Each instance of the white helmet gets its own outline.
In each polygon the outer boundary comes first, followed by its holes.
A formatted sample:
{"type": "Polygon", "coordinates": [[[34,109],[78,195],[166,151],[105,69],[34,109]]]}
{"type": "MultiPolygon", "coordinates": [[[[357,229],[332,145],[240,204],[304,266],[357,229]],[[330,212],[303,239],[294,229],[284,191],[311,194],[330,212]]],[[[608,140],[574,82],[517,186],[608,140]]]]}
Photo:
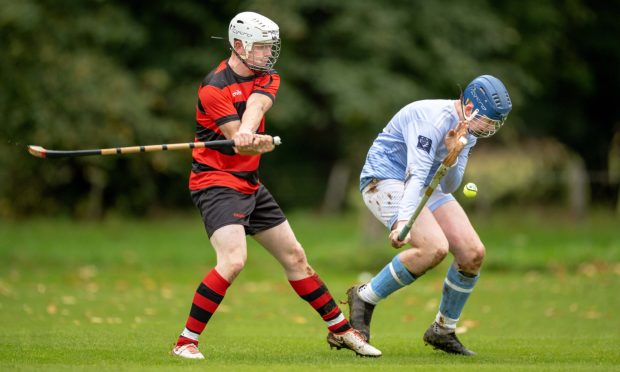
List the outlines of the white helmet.
{"type": "Polygon", "coordinates": [[[240,55],[235,52],[250,69],[261,71],[268,71],[272,69],[278,59],[280,51],[280,47],[279,28],[277,24],[266,17],[254,12],[243,12],[236,15],[231,21],[229,27],[229,42],[233,51],[235,38],[241,41],[244,49],[244,54],[240,55]],[[254,43],[266,44],[271,47],[270,55],[261,61],[253,60],[248,58],[254,43]]]}

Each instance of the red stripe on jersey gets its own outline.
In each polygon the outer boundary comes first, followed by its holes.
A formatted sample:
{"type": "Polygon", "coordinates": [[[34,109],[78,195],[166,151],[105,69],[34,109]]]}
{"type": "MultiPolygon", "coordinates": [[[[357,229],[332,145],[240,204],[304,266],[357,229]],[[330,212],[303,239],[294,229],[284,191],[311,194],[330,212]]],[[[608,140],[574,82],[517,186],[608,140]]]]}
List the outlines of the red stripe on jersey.
{"type": "Polygon", "coordinates": [[[230,286],[230,283],[225,279],[217,272],[214,267],[205,277],[202,282],[204,284],[219,295],[224,296],[228,287],[230,286]]]}
{"type": "Polygon", "coordinates": [[[260,161],[260,156],[240,155],[226,155],[214,149],[208,148],[203,148],[199,149],[193,149],[192,152],[193,158],[198,162],[222,171],[254,171],[258,168],[260,161]]]}
{"type": "Polygon", "coordinates": [[[259,189],[260,183],[256,185],[225,172],[217,172],[214,171],[210,172],[197,173],[191,172],[190,177],[189,190],[198,190],[215,186],[230,188],[244,194],[253,194],[259,189]]]}

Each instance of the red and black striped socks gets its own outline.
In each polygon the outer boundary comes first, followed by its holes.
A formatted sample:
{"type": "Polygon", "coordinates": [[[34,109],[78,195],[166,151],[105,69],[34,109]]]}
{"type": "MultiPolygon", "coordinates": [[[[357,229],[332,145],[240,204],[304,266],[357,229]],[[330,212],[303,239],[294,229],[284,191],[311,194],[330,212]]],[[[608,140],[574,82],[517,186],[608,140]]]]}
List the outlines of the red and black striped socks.
{"type": "Polygon", "coordinates": [[[348,321],[344,316],[332,297],[324,283],[320,279],[317,274],[311,276],[300,280],[290,280],[289,282],[298,295],[312,306],[316,310],[326,323],[330,331],[334,333],[340,333],[348,331],[352,328],[348,321]]]}
{"type": "Polygon", "coordinates": [[[203,331],[211,317],[215,312],[222,300],[230,283],[223,278],[214,268],[207,274],[200,284],[194,296],[189,316],[184,329],[177,341],[177,346],[192,343],[198,345],[198,337],[203,331]]]}

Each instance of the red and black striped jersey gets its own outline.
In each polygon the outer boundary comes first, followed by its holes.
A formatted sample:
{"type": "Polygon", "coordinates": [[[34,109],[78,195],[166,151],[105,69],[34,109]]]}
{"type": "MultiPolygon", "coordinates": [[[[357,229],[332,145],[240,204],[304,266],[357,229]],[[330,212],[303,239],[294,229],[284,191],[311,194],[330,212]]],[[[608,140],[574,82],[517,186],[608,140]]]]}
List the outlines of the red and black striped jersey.
{"type": "MultiPolygon", "coordinates": [[[[267,74],[246,77],[236,74],[228,64],[226,59],[219,64],[217,68],[209,73],[202,82],[198,90],[198,98],[196,106],[196,142],[226,139],[219,127],[227,123],[241,119],[245,111],[248,98],[253,93],[264,94],[274,101],[280,84],[280,77],[275,71],[271,71],[267,74]]],[[[205,148],[192,150],[193,159],[189,182],[189,189],[196,190],[216,186],[222,186],[231,188],[243,193],[250,194],[255,192],[259,186],[258,168],[261,155],[251,156],[236,154],[232,148],[220,148],[214,149],[205,148]]],[[[258,133],[264,133],[265,119],[264,116],[258,128],[258,133]]]]}

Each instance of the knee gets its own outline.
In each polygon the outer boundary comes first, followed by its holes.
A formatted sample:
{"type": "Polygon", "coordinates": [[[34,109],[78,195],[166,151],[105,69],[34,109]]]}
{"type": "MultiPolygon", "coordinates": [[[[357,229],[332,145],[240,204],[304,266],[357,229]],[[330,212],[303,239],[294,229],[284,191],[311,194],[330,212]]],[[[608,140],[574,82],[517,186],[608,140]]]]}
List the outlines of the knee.
{"type": "Polygon", "coordinates": [[[286,255],[286,265],[288,269],[299,270],[304,270],[308,265],[306,256],[303,248],[300,243],[296,242],[295,244],[286,255]]]}
{"type": "Polygon", "coordinates": [[[445,240],[440,240],[436,242],[431,246],[430,253],[431,264],[432,268],[442,262],[444,258],[448,255],[449,251],[449,244],[446,238],[445,240]]]}
{"type": "Polygon", "coordinates": [[[234,278],[242,271],[245,265],[246,261],[246,256],[240,255],[233,256],[228,256],[224,258],[218,262],[218,266],[229,275],[234,278]]]}
{"type": "Polygon", "coordinates": [[[485,255],[485,248],[482,242],[477,243],[472,245],[467,248],[462,256],[461,262],[458,262],[460,270],[473,274],[478,273],[483,262],[485,255]]]}
{"type": "Polygon", "coordinates": [[[449,251],[449,244],[446,238],[435,237],[434,239],[425,241],[418,249],[412,250],[411,249],[410,254],[405,254],[401,255],[402,262],[409,268],[417,267],[425,272],[426,270],[434,267],[441,263],[447,255],[449,251]]]}

